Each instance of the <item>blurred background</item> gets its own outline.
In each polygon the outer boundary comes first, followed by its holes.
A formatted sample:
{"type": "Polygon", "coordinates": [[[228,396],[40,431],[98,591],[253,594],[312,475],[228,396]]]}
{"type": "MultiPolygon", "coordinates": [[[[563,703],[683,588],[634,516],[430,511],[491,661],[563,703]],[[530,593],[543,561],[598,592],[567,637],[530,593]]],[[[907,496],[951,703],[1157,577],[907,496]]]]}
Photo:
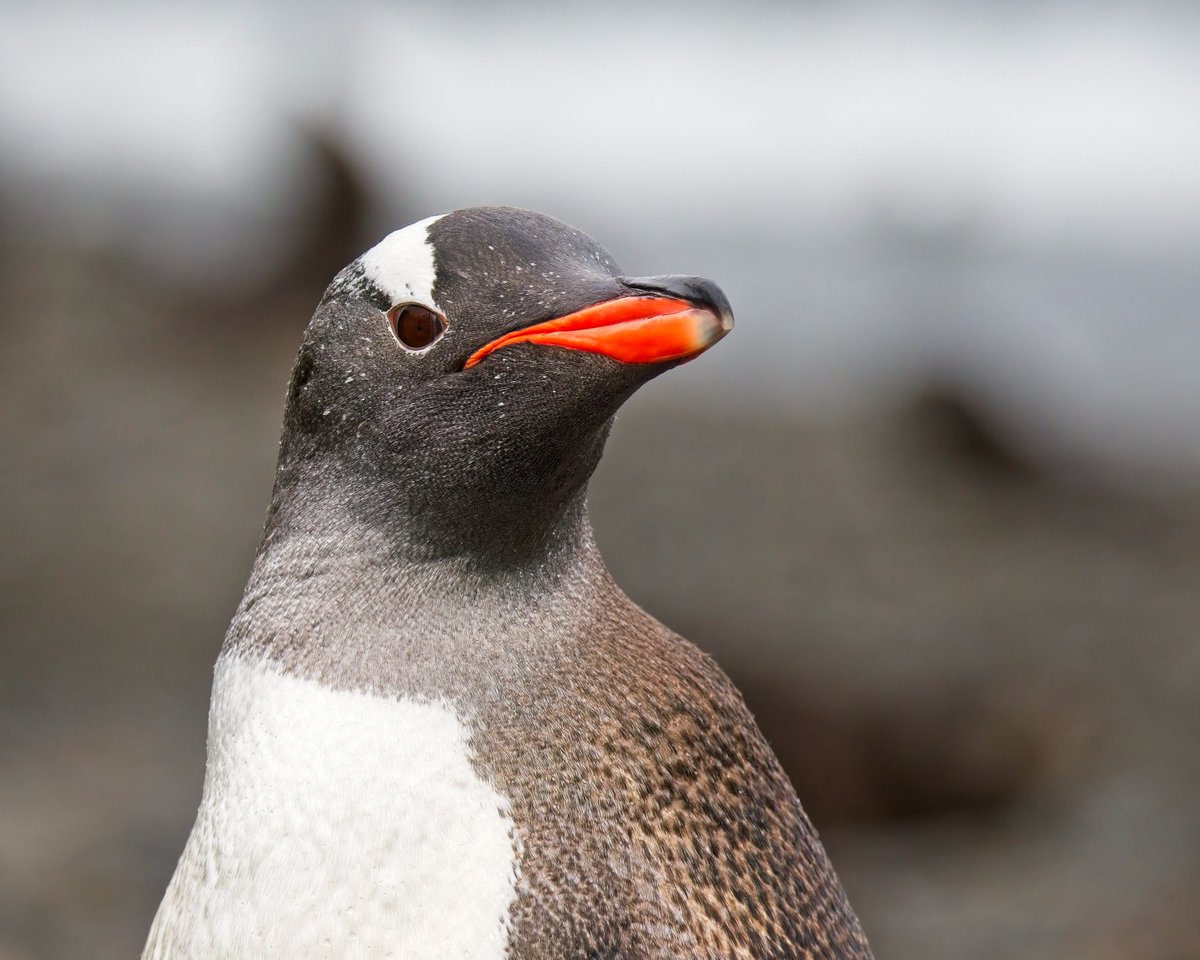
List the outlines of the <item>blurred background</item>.
{"type": "Polygon", "coordinates": [[[738,312],[737,331],[708,356],[648,386],[623,412],[593,486],[593,523],[615,576],[638,601],[717,657],[742,687],[823,835],[880,957],[1171,960],[1200,957],[1200,572],[1200,8],[1190,2],[547,3],[510,4],[3,4],[0,17],[0,960],[136,956],[199,802],[211,666],[249,569],[270,489],[284,388],[302,327],[332,274],[386,232],[419,217],[475,203],[509,203],[548,211],[596,236],[633,274],[698,273],[720,281],[738,312]]]}

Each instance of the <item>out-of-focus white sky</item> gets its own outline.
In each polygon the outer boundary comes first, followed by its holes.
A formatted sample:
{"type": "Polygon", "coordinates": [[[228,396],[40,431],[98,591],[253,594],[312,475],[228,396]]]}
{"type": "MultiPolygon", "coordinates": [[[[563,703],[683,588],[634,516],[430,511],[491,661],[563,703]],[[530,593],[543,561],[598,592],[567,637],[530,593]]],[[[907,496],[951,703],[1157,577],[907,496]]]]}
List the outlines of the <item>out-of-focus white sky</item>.
{"type": "Polygon", "coordinates": [[[1185,4],[843,4],[430,6],[423,11],[363,2],[337,5],[66,4],[6,9],[0,40],[0,182],[6,219],[128,249],[149,269],[170,271],[193,283],[242,282],[281,255],[281,240],[304,208],[307,162],[299,125],[313,123],[340,136],[373,183],[383,233],[399,208],[417,216],[484,201],[536,207],[575,223],[602,239],[633,272],[702,271],[724,282],[744,325],[692,382],[723,377],[737,394],[845,398],[943,370],[968,381],[1023,422],[1111,456],[1200,463],[1200,381],[1193,362],[1200,348],[1200,13],[1185,4]]]}
{"type": "Polygon", "coordinates": [[[860,216],[864,201],[891,200],[915,218],[934,219],[980,210],[998,227],[1033,236],[1093,237],[1098,229],[1126,242],[1172,241],[1200,233],[1200,18],[1143,7],[891,5],[591,7],[442,7],[413,12],[382,4],[344,5],[46,5],[7,10],[0,45],[0,117],[6,166],[19,177],[105,185],[125,203],[173,192],[250,206],[279,202],[295,159],[288,154],[294,120],[318,120],[342,132],[386,188],[428,196],[431,204],[457,205],[502,195],[611,214],[615,206],[702,221],[732,217],[789,225],[799,215],[810,225],[860,216]]]}

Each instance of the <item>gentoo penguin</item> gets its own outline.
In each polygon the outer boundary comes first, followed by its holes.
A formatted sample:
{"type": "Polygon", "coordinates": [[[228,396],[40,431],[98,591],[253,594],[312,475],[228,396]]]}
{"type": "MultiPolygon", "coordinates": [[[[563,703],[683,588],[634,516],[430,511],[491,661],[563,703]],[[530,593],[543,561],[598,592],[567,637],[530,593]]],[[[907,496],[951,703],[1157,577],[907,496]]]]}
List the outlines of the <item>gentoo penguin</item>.
{"type": "Polygon", "coordinates": [[[473,208],[425,220],[388,236],[335,277],[307,328],[290,383],[275,485],[260,549],[215,669],[204,790],[195,825],[150,931],[146,958],[396,958],[400,960],[676,960],[680,958],[868,958],[868,943],[797,797],[733,685],[710,659],[635,605],[609,578],[588,525],[584,495],[618,407],[644,382],[707,349],[733,325],[729,303],[714,283],[690,276],[628,277],[598,243],[555,219],[516,208],[473,208]]]}

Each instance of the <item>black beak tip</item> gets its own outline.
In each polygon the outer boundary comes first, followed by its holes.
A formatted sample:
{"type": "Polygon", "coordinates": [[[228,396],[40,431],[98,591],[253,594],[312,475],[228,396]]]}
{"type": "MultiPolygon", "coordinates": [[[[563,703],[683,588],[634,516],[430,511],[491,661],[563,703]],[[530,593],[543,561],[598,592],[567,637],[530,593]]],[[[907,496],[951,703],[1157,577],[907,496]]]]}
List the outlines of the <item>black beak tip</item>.
{"type": "Polygon", "coordinates": [[[712,281],[701,277],[682,275],[666,275],[651,277],[621,278],[621,283],[636,294],[650,294],[683,300],[708,310],[717,316],[723,330],[727,331],[732,328],[734,320],[732,308],[727,297],[718,285],[712,281]]]}

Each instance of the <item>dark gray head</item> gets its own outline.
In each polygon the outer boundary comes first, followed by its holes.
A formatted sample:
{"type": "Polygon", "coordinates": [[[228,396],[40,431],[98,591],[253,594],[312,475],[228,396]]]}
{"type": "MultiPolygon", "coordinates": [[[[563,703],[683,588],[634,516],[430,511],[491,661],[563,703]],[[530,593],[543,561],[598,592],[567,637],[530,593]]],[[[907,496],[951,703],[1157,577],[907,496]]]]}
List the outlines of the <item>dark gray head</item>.
{"type": "Polygon", "coordinates": [[[330,285],[305,333],[288,396],[275,500],[267,528],[301,522],[307,505],[344,510],[355,519],[382,527],[411,558],[461,557],[489,566],[538,562],[582,515],[582,498],[616,410],[644,382],[705,349],[733,325],[728,303],[715,284],[693,277],[628,278],[604,249],[583,234],[548,216],[513,208],[472,208],[425,220],[390,235],[340,273],[330,285]]]}

